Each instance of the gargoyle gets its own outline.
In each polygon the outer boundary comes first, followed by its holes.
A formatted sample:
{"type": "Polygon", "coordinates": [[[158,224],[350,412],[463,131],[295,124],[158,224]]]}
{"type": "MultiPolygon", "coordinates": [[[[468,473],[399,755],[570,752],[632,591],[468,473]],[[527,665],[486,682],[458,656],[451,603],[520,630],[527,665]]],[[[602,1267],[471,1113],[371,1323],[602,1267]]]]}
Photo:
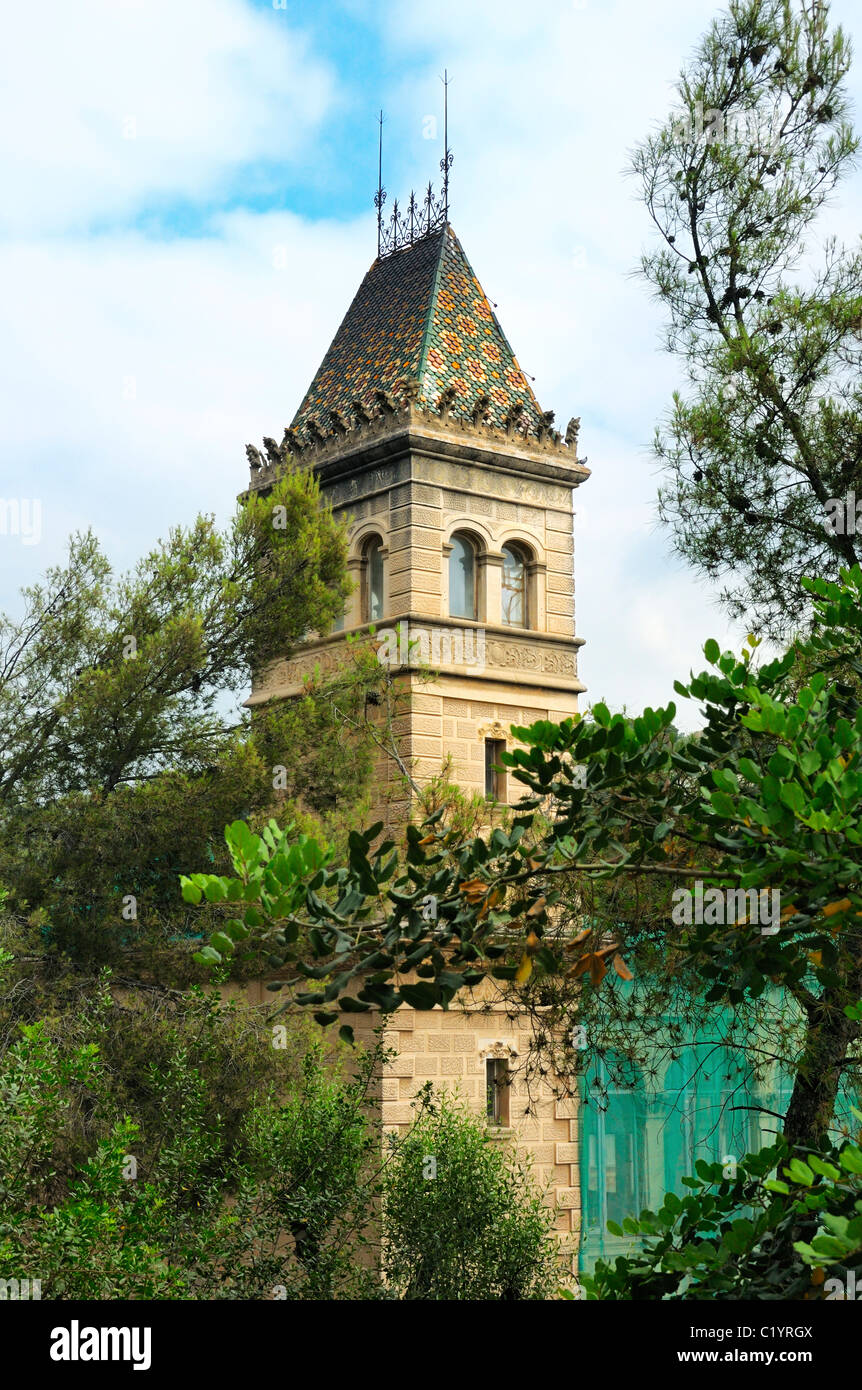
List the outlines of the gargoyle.
{"type": "Polygon", "coordinates": [[[504,417],[504,424],[508,435],[513,434],[518,426],[524,413],[524,406],[522,402],[514,402],[504,417]]]}
{"type": "Polygon", "coordinates": [[[537,427],[537,438],[541,441],[548,434],[553,435],[554,432],[552,428],[555,417],[555,412],[551,410],[543,413],[539,424],[537,427]]]}
{"type": "Polygon", "coordinates": [[[283,453],[288,452],[295,455],[299,455],[303,451],[304,445],[295,432],[289,427],[285,427],[284,435],[281,447],[283,453]]]}
{"type": "Polygon", "coordinates": [[[414,404],[418,399],[420,394],[421,386],[420,381],[414,378],[404,378],[399,381],[398,386],[399,392],[406,404],[414,404]]]}
{"type": "Polygon", "coordinates": [[[282,462],[282,457],[280,448],[274,439],[270,437],[264,437],[263,442],[267,457],[269,466],[274,467],[278,465],[282,462]]]}
{"type": "Polygon", "coordinates": [[[457,392],[455,386],[448,386],[442,392],[438,400],[438,407],[440,415],[444,419],[447,417],[457,397],[457,392]]]}

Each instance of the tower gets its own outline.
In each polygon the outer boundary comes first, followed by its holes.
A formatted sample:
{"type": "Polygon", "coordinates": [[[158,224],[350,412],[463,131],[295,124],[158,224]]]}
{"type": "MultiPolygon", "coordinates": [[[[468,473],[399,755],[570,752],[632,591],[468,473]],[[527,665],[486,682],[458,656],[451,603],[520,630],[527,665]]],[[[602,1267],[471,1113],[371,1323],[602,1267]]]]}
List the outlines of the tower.
{"type": "MultiPolygon", "coordinates": [[[[376,627],[382,659],[400,669],[407,685],[420,662],[439,674],[415,683],[400,751],[419,782],[439,772],[444,756],[451,755],[453,780],[464,789],[506,801],[514,794],[498,770],[498,752],[511,744],[510,725],[565,718],[578,708],[577,652],[582,640],[574,631],[573,492],[590,474],[577,458],[577,421],[570,422],[565,441],[553,427],[553,412],[543,413],[452,228],[431,224],[373,261],[285,435],[285,447],[313,467],[333,511],[350,519],[350,568],[356,586],[339,630],[259,675],[250,705],[297,694],[305,671],[337,663],[344,632],[376,627]]],[[[277,463],[252,470],[252,488],[269,484],[277,463]]]]}
{"type": "MultiPolygon", "coordinates": [[[[435,203],[430,187],[421,205],[411,196],[406,215],[395,206],[387,229],[378,221],[378,256],[367,272],[279,448],[267,441],[267,464],[250,448],[251,488],[267,488],[277,474],[280,456],[297,455],[313,469],[334,512],[349,519],[349,565],[356,587],[338,629],[257,675],[250,705],[298,694],[307,671],[334,667],[343,656],[344,633],[374,630],[380,657],[395,666],[411,697],[399,731],[401,757],[419,783],[435,775],[450,754],[452,779],[463,789],[501,801],[517,801],[517,784],[507,787],[498,754],[512,744],[511,726],[565,718],[577,710],[579,638],[574,627],[573,492],[590,474],[577,457],[577,420],[560,437],[552,413],[542,411],[448,220],[448,199],[435,203]],[[434,668],[430,682],[418,666],[434,668]]],[[[380,1079],[379,1101],[384,1130],[410,1124],[412,1097],[425,1080],[455,1085],[488,1120],[489,1137],[515,1142],[530,1151],[556,1211],[556,1223],[566,1255],[574,1254],[579,1226],[577,1106],[544,1081],[529,1096],[519,1068],[531,1043],[524,1022],[490,989],[458,996],[448,1011],[417,1012],[404,1006],[388,1019],[388,1041],[397,1054],[380,1079]]],[[[391,821],[406,815],[402,777],[381,765],[378,795],[391,821]]],[[[348,1019],[360,1037],[370,1029],[368,1014],[348,1019]]]]}

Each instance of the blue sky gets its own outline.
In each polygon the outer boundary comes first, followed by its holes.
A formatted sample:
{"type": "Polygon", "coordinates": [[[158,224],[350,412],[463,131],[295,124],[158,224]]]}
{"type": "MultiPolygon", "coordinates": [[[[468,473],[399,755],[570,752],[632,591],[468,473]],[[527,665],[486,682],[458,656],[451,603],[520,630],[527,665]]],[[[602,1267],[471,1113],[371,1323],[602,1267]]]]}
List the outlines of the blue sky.
{"type": "MultiPolygon", "coordinates": [[[[632,270],[651,230],[625,171],[629,151],[666,114],[678,68],[718,8],[711,0],[532,0],[436,0],[435,5],[326,0],[277,7],[265,0],[80,0],[75,6],[19,7],[7,16],[0,65],[0,160],[3,170],[0,240],[5,329],[0,338],[0,406],[5,431],[0,496],[39,501],[43,513],[39,544],[0,535],[0,606],[15,609],[17,589],[61,557],[68,532],[92,525],[118,569],[129,565],[168,528],[202,510],[227,518],[247,477],[244,445],[266,434],[281,436],[375,251],[376,112],[384,106],[385,181],[391,201],[439,174],[443,67],[451,74],[452,222],[542,403],[562,422],[577,414],[593,477],[579,493],[576,538],[577,629],[587,639],[580,665],[591,696],[631,708],[670,699],[672,680],[697,663],[705,636],[738,642],[708,591],[673,557],[652,513],[657,480],[648,445],[680,376],[660,346],[661,317],[632,270]]],[[[862,180],[847,182],[824,227],[849,240],[859,235],[862,180]]],[[[849,0],[839,0],[832,13],[859,42],[862,20],[849,0]]],[[[862,56],[852,80],[859,110],[862,56]]]]}

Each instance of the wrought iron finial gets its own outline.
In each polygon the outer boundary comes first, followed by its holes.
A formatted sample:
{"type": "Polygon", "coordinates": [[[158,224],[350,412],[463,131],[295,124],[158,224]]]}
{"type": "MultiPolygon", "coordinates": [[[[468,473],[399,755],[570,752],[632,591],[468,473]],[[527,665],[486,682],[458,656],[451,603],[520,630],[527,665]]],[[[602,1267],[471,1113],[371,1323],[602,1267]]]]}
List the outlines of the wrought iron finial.
{"type": "Polygon", "coordinates": [[[378,188],[373,201],[377,211],[378,245],[378,258],[381,254],[383,227],[383,208],[386,198],[386,193],[382,181],[382,141],[383,113],[382,108],[379,114],[378,170],[378,188]]]}
{"type": "Polygon", "coordinates": [[[448,70],[444,69],[443,81],[444,85],[444,156],[440,164],[441,171],[443,175],[443,201],[445,222],[448,222],[449,195],[449,170],[451,169],[454,157],[448,146],[448,70]]]}
{"type": "Polygon", "coordinates": [[[377,211],[378,259],[390,255],[444,229],[448,221],[449,173],[454,159],[448,145],[448,71],[444,71],[443,81],[444,85],[444,158],[439,162],[442,175],[442,194],[435,198],[432,182],[428,184],[424,197],[418,198],[411,192],[405,213],[400,210],[398,199],[394,200],[388,222],[384,223],[383,210],[387,195],[382,180],[382,141],[383,111],[379,116],[378,169],[378,188],[374,198],[374,204],[377,211]]]}

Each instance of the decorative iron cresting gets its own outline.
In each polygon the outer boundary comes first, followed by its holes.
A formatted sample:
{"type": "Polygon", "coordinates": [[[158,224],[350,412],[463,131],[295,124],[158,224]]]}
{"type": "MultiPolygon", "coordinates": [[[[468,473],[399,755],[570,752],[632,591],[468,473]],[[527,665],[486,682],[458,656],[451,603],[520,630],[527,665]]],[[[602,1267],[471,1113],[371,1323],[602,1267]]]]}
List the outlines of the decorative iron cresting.
{"type": "Polygon", "coordinates": [[[442,192],[436,196],[430,181],[424,194],[420,199],[411,191],[406,209],[402,210],[396,198],[389,219],[384,222],[384,207],[387,195],[382,179],[382,145],[383,111],[379,114],[378,187],[374,197],[374,205],[377,211],[378,258],[382,258],[413,245],[418,241],[444,228],[448,222],[449,206],[449,176],[454,157],[448,146],[448,72],[444,71],[444,154],[440,162],[442,178],[442,192]]]}

